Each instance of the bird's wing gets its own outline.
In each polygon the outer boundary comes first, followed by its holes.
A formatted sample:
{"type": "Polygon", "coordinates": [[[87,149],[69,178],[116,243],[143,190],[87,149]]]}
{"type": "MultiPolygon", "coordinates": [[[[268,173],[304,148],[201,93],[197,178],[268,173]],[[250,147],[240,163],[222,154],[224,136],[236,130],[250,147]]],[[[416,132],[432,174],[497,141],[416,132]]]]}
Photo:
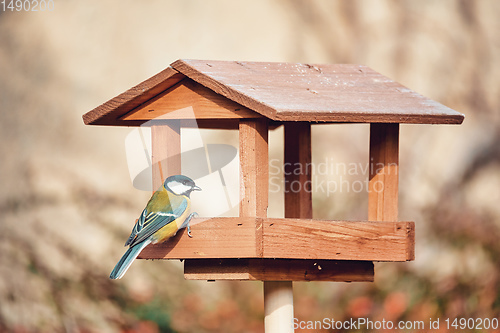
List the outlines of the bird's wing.
{"type": "Polygon", "coordinates": [[[130,245],[134,240],[139,232],[143,229],[146,216],[148,212],[147,213],[147,209],[144,209],[139,218],[134,226],[132,231],[128,239],[125,244],[125,246],[130,245]]]}
{"type": "Polygon", "coordinates": [[[155,191],[150,199],[147,204],[145,209],[142,212],[139,218],[136,222],[129,237],[126,242],[125,246],[137,243],[134,241],[139,233],[144,227],[147,215],[151,212],[156,211],[163,209],[167,210],[171,209],[170,198],[167,191],[162,187],[159,190],[155,191]]]}
{"type": "MultiPolygon", "coordinates": [[[[144,214],[144,221],[141,227],[138,227],[138,232],[134,239],[130,242],[130,246],[133,246],[149,237],[161,228],[177,219],[179,217],[184,213],[188,206],[187,198],[183,196],[177,196],[173,194],[170,194],[166,191],[156,192],[145,209],[146,213],[141,214],[141,218],[144,214]],[[157,197],[153,200],[156,195],[157,197]]],[[[140,218],[136,225],[142,220],[140,218]]]]}

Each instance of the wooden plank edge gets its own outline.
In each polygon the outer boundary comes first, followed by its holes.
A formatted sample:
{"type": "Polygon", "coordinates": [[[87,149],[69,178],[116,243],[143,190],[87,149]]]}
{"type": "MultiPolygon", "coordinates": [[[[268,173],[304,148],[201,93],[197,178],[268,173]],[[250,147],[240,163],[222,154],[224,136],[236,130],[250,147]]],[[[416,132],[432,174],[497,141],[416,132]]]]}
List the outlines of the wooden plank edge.
{"type": "Polygon", "coordinates": [[[327,115],[320,113],[277,110],[276,116],[272,119],[279,122],[290,121],[307,121],[313,123],[321,123],[325,124],[332,123],[392,123],[415,124],[443,124],[458,125],[463,123],[465,116],[459,113],[449,115],[445,114],[424,116],[420,115],[402,115],[386,113],[386,114],[379,113],[375,114],[361,112],[351,113],[330,111],[332,112],[327,115]]]}
{"type": "Polygon", "coordinates": [[[406,227],[406,231],[408,236],[407,239],[407,261],[414,261],[415,259],[415,223],[413,222],[407,222],[406,227]]]}
{"type": "MultiPolygon", "coordinates": [[[[380,222],[324,221],[301,219],[290,219],[223,217],[218,217],[205,220],[198,218],[193,220],[191,229],[193,238],[189,238],[185,230],[180,231],[176,236],[166,242],[159,244],[152,244],[145,248],[138,257],[142,259],[197,259],[266,258],[320,260],[384,261],[391,262],[398,261],[398,262],[414,260],[415,236],[415,222],[380,222]],[[289,254],[285,257],[282,250],[278,252],[268,245],[273,243],[266,239],[266,225],[273,224],[279,225],[281,221],[290,221],[307,229],[309,224],[313,221],[315,226],[324,224],[324,233],[332,232],[335,228],[335,224],[352,226],[352,230],[356,230],[355,223],[366,223],[376,227],[396,229],[393,233],[398,235],[399,243],[397,244],[398,254],[392,257],[388,254],[384,254],[384,257],[373,255],[369,256],[347,257],[347,255],[340,256],[333,252],[325,254],[321,257],[312,258],[306,257],[291,258],[289,254]],[[259,235],[262,230],[263,236],[259,235]]],[[[318,235],[314,237],[321,237],[324,242],[324,235],[318,235]]],[[[365,239],[361,242],[369,242],[369,239],[365,239]]],[[[383,237],[393,236],[385,235],[383,237]]]]}
{"type": "Polygon", "coordinates": [[[177,235],[165,242],[156,244],[151,244],[144,249],[138,256],[139,259],[188,259],[211,258],[256,258],[262,256],[259,252],[259,243],[256,230],[261,222],[258,219],[250,217],[219,217],[215,218],[194,218],[191,222],[191,229],[192,239],[187,235],[187,231],[184,229],[178,232],[177,235]]]}
{"type": "MultiPolygon", "coordinates": [[[[215,129],[231,129],[233,130],[238,129],[239,119],[193,119],[181,119],[181,128],[192,128],[215,129]]],[[[92,123],[88,125],[111,126],[117,126],[132,127],[162,125],[168,125],[172,120],[165,119],[145,120],[124,120],[116,119],[112,122],[105,121],[97,123],[92,123]]]]}
{"type": "Polygon", "coordinates": [[[377,222],[365,221],[361,222],[345,221],[324,221],[297,219],[268,219],[264,221],[264,233],[263,238],[264,258],[315,259],[342,260],[361,260],[391,262],[402,262],[411,260],[411,249],[414,245],[414,234],[407,232],[409,222],[377,222]]]}
{"type": "Polygon", "coordinates": [[[185,261],[184,266],[184,275],[187,280],[232,280],[271,281],[320,281],[343,282],[374,282],[374,264],[370,261],[314,260],[286,259],[190,259],[185,261]]]}

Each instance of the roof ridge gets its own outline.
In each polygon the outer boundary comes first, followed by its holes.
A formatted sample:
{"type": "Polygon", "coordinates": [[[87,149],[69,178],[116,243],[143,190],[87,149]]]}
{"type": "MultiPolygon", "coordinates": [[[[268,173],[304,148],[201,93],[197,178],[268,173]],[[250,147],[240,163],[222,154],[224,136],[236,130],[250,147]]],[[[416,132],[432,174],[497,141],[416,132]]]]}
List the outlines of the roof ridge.
{"type": "MultiPolygon", "coordinates": [[[[272,120],[276,120],[276,109],[264,102],[260,101],[241,91],[221,83],[217,80],[209,75],[195,69],[193,66],[189,65],[189,59],[179,59],[171,64],[171,67],[187,77],[221,95],[254,111],[272,120]],[[263,109],[255,110],[255,103],[259,105],[265,110],[265,114],[262,113],[263,109]]],[[[232,62],[240,64],[242,62],[234,61],[232,62]]],[[[207,66],[211,67],[208,63],[207,66]]],[[[216,62],[222,62],[221,60],[216,62]]]]}

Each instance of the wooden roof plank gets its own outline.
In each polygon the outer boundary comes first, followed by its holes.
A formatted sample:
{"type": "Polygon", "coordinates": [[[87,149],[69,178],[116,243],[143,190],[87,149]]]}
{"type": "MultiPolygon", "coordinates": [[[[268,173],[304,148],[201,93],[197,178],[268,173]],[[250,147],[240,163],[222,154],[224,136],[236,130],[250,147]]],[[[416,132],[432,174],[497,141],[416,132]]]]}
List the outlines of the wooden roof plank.
{"type": "MultiPolygon", "coordinates": [[[[188,77],[197,82],[219,94],[267,117],[274,120],[275,109],[271,107],[247,94],[246,94],[232,86],[226,84],[218,80],[218,76],[216,71],[200,71],[199,68],[191,66],[187,61],[179,60],[171,64],[172,67],[178,70],[188,77]]],[[[246,79],[241,77],[240,78],[235,77],[234,80],[246,79]]],[[[207,62],[206,65],[209,69],[212,66],[207,62]]],[[[202,64],[206,62],[201,61],[196,64],[202,64]]],[[[235,71],[234,75],[242,74],[235,71]]],[[[225,72],[226,75],[232,75],[228,72],[225,72]]],[[[227,62],[231,64],[234,62],[227,62]]]]}
{"type": "Polygon", "coordinates": [[[83,120],[86,125],[129,125],[133,126],[143,123],[143,121],[131,121],[126,123],[119,119],[122,116],[133,109],[153,98],[186,77],[169,66],[163,71],[144,81],[112,99],[106,102],[87,113],[83,115],[83,120]]]}
{"type": "Polygon", "coordinates": [[[224,96],[260,113],[270,119],[279,121],[362,122],[441,123],[460,124],[463,120],[463,115],[439,103],[429,99],[397,83],[365,66],[345,64],[320,65],[276,63],[218,61],[179,60],[171,64],[173,68],[201,84],[224,96]]]}
{"type": "MultiPolygon", "coordinates": [[[[463,115],[437,102],[427,98],[403,86],[365,66],[345,64],[312,65],[308,64],[188,60],[178,60],[165,70],[83,115],[85,124],[135,126],[142,124],[144,120],[125,120],[122,116],[154,98],[186,77],[190,78],[203,86],[224,97],[277,122],[291,121],[358,123],[377,123],[459,124],[463,122],[463,115]]],[[[215,113],[212,119],[217,119],[215,113]]]]}

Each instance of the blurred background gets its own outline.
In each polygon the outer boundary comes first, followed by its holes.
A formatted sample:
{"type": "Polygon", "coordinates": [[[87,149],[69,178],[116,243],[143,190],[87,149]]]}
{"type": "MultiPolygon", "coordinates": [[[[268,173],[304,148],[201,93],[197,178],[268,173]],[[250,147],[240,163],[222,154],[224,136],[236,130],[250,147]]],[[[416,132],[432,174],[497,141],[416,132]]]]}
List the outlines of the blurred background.
{"type": "MultiPolygon", "coordinates": [[[[133,188],[127,169],[124,142],[129,128],[84,126],[81,115],[160,71],[178,58],[316,63],[362,63],[424,95],[465,114],[465,122],[461,126],[401,125],[400,219],[415,221],[417,230],[416,261],[405,263],[376,263],[375,283],[294,283],[295,315],[299,320],[345,319],[363,317],[375,320],[424,320],[441,318],[498,318],[500,311],[500,60],[500,2],[495,0],[393,1],[272,0],[96,1],[54,0],[54,11],[34,12],[0,11],[0,332],[263,332],[262,283],[185,281],[179,261],[136,261],[123,280],[109,281],[108,274],[124,251],[123,242],[151,193],[133,188]]],[[[366,163],[368,148],[368,125],[326,125],[313,128],[313,159],[366,163]]],[[[347,192],[322,196],[314,194],[314,218],[343,219],[366,219],[367,194],[347,192]]],[[[280,196],[271,196],[270,215],[280,216],[280,196]]],[[[280,128],[271,135],[271,144],[280,140],[280,128]]],[[[271,158],[281,158],[279,149],[271,148],[271,158]]]]}

